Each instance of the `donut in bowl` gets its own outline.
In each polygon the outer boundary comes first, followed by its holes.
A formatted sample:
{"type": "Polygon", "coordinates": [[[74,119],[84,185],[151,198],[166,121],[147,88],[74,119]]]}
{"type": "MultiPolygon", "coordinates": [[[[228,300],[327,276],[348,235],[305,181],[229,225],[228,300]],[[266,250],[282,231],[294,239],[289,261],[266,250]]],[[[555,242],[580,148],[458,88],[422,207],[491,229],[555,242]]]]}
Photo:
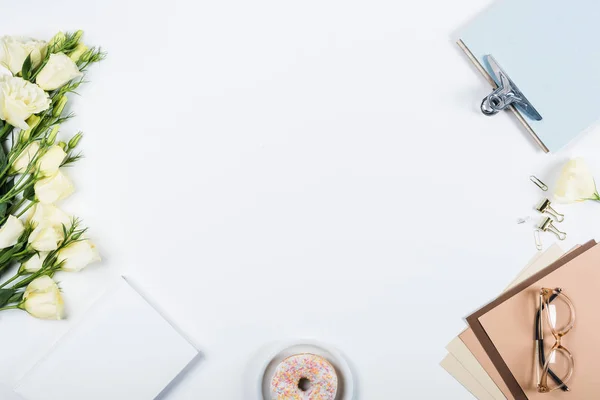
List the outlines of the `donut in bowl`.
{"type": "Polygon", "coordinates": [[[272,400],[335,400],[337,391],[338,381],[337,375],[335,369],[325,358],[312,354],[297,354],[289,357],[283,360],[277,367],[271,381],[271,396],[272,400]]]}

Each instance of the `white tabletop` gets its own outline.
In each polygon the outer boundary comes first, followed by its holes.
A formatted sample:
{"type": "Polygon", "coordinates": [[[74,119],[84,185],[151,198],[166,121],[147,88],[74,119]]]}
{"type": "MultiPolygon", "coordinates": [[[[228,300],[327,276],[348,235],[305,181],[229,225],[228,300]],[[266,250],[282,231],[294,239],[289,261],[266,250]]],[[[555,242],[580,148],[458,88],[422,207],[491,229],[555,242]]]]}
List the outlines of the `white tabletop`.
{"type": "MultiPolygon", "coordinates": [[[[3,3],[3,33],[49,37],[55,30],[85,28],[87,42],[104,46],[110,57],[90,72],[90,83],[72,103],[78,117],[65,132],[82,129],[88,134],[83,144],[86,157],[71,173],[79,190],[68,206],[86,221],[105,258],[103,267],[132,276],[205,355],[202,361],[164,397],[170,399],[250,399],[248,383],[257,372],[251,367],[263,348],[275,342],[308,338],[328,343],[343,353],[355,371],[359,399],[469,399],[469,394],[439,367],[446,343],[464,327],[462,318],[501,291],[535,252],[531,226],[516,224],[516,218],[528,215],[542,194],[527,179],[532,173],[547,180],[568,155],[583,155],[600,177],[600,134],[591,132],[557,155],[544,155],[509,113],[487,118],[478,111],[479,100],[491,90],[451,40],[451,33],[487,5],[479,1],[352,1],[332,0],[182,1],[107,0],[99,2],[51,1],[3,3]]],[[[600,204],[560,207],[568,215],[562,226],[570,236],[564,247],[591,239],[600,229],[600,204]]]]}

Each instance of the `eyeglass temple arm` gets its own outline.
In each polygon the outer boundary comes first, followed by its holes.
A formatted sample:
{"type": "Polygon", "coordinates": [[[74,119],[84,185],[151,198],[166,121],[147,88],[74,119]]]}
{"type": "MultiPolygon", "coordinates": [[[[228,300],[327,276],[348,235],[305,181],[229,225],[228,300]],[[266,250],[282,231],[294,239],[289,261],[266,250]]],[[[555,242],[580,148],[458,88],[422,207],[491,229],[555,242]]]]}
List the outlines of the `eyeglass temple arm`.
{"type": "MultiPolygon", "coordinates": [[[[544,305],[542,302],[541,307],[536,315],[536,342],[538,345],[538,351],[540,364],[543,369],[546,362],[543,341],[543,335],[541,321],[541,316],[544,305]]],[[[566,392],[570,390],[567,385],[563,383],[561,379],[549,368],[548,370],[548,374],[560,388],[561,390],[566,392]]],[[[549,303],[553,301],[558,295],[553,293],[549,299],[549,303]]]]}

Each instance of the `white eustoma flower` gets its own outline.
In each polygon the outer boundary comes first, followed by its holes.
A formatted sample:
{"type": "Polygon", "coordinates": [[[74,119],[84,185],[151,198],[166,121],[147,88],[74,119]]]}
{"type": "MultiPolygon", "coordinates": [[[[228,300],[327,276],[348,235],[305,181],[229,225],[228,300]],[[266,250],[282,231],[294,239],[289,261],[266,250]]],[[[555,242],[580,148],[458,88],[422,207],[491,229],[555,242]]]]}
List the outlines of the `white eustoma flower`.
{"type": "Polygon", "coordinates": [[[10,70],[4,66],[0,64],[0,78],[4,76],[7,76],[11,77],[13,76],[10,70]]]}
{"type": "Polygon", "coordinates": [[[23,224],[21,220],[12,215],[9,215],[8,219],[0,229],[0,249],[2,249],[14,246],[25,229],[23,224]]]}
{"type": "Polygon", "coordinates": [[[35,227],[40,226],[56,226],[61,227],[63,224],[67,229],[71,227],[72,223],[71,217],[66,213],[54,205],[52,204],[36,203],[33,207],[28,216],[28,222],[35,227]]]}
{"type": "Polygon", "coordinates": [[[557,202],[564,203],[570,203],[588,200],[600,200],[600,197],[597,191],[595,181],[589,168],[582,158],[577,158],[569,161],[564,165],[559,178],[556,184],[554,195],[557,202]]]}
{"type": "Polygon", "coordinates": [[[38,252],[22,264],[21,270],[29,273],[33,273],[38,272],[42,268],[43,264],[49,253],[47,252],[38,252]]]}
{"type": "Polygon", "coordinates": [[[20,307],[27,311],[28,313],[37,318],[53,320],[61,320],[64,316],[64,303],[59,289],[55,282],[48,276],[44,275],[33,280],[27,287],[23,296],[23,302],[20,307]]]}
{"type": "MultiPolygon", "coordinates": [[[[25,172],[31,161],[35,158],[38,153],[39,149],[39,143],[36,141],[29,144],[20,154],[14,161],[11,167],[11,172],[21,174],[25,172]]],[[[33,168],[30,172],[34,172],[33,168]]]]}
{"type": "Polygon", "coordinates": [[[30,54],[31,56],[32,66],[38,66],[46,52],[46,42],[24,37],[17,37],[5,36],[0,39],[0,64],[6,67],[15,75],[21,72],[25,60],[30,54]]]}
{"type": "Polygon", "coordinates": [[[99,253],[95,245],[88,239],[74,242],[59,250],[57,254],[57,262],[63,262],[61,269],[68,272],[76,272],[81,270],[90,264],[101,260],[99,253]]]}
{"type": "Polygon", "coordinates": [[[51,176],[57,173],[59,168],[64,160],[67,156],[66,152],[58,145],[54,145],[49,148],[43,155],[39,160],[39,164],[40,172],[43,176],[51,176]]]}
{"type": "Polygon", "coordinates": [[[9,124],[25,130],[30,129],[26,121],[31,115],[36,114],[49,108],[51,102],[48,94],[37,85],[24,80],[24,79],[17,77],[2,76],[0,79],[0,119],[8,122],[9,124]]]}
{"type": "Polygon", "coordinates": [[[63,53],[51,54],[47,63],[38,74],[36,78],[36,82],[43,90],[50,91],[60,88],[72,80],[83,75],[79,70],[76,64],[73,60],[63,53]]]}
{"type": "Polygon", "coordinates": [[[55,175],[37,181],[34,186],[36,197],[41,203],[49,204],[54,203],[67,197],[73,193],[74,188],[70,180],[59,170],[55,175]]]}
{"type": "Polygon", "coordinates": [[[28,239],[30,245],[34,250],[49,252],[57,249],[59,245],[64,239],[64,235],[62,227],[56,226],[48,226],[40,225],[33,230],[28,239]]]}

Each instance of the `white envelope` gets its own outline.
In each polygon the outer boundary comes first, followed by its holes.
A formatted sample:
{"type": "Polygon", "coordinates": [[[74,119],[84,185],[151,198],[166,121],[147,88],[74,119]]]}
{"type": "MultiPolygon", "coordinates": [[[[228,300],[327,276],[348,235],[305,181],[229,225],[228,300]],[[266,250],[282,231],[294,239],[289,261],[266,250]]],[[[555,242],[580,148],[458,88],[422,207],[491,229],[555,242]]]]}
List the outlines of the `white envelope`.
{"type": "Polygon", "coordinates": [[[39,362],[18,384],[15,391],[28,400],[104,400],[108,399],[139,400],[154,399],[189,364],[199,356],[199,352],[137,292],[122,278],[114,289],[101,298],[88,312],[81,322],[64,336],[50,353],[39,362]]]}

